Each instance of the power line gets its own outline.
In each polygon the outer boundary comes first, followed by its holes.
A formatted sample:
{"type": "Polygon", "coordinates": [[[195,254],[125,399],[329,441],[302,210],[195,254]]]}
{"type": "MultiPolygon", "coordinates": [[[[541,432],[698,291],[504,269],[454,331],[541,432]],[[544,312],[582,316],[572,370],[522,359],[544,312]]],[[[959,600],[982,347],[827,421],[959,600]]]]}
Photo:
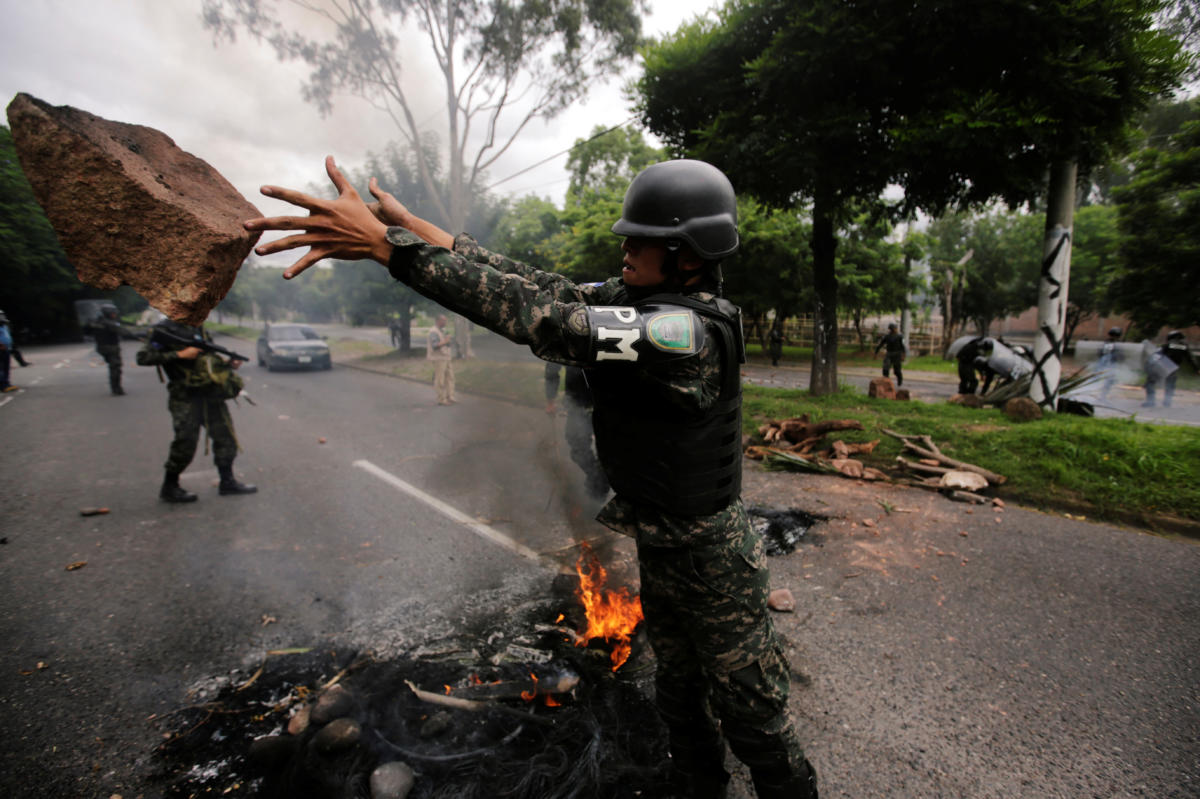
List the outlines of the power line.
{"type": "Polygon", "coordinates": [[[558,152],[485,187],[482,191],[489,191],[497,186],[536,168],[564,154],[568,153],[579,145],[588,143],[594,140],[623,127],[636,119],[635,115],[625,121],[592,136],[582,142],[578,142],[570,147],[558,152]]]}

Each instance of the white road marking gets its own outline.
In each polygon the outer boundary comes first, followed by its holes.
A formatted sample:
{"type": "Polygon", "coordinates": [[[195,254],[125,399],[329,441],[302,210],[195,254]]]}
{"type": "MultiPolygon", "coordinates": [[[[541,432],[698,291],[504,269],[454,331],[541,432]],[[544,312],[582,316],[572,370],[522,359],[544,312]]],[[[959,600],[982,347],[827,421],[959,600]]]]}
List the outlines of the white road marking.
{"type": "Polygon", "coordinates": [[[3,398],[0,402],[0,407],[2,407],[11,401],[14,397],[10,395],[3,398]]]}
{"type": "Polygon", "coordinates": [[[525,558],[556,569],[556,566],[545,561],[539,554],[486,524],[479,522],[450,505],[366,460],[356,460],[352,465],[364,470],[396,488],[425,503],[449,518],[469,528],[480,536],[525,558]]]}

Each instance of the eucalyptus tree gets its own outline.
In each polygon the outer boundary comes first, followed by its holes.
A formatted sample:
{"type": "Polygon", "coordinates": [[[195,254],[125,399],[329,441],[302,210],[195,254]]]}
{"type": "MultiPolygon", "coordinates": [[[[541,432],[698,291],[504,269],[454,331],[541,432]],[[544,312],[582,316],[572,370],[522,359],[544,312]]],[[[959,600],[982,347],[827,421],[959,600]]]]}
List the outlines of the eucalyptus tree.
{"type": "Polygon", "coordinates": [[[463,229],[473,197],[483,189],[486,173],[535,119],[550,119],[584,95],[591,83],[613,73],[632,58],[640,41],[644,0],[488,0],[348,0],[317,4],[304,0],[203,0],[203,21],[218,41],[235,41],[238,30],[270,44],[280,58],[301,61],[311,69],[301,96],[328,115],[338,94],[357,95],[388,112],[400,137],[416,154],[417,170],[437,213],[431,218],[454,232],[463,229]],[[410,52],[419,35],[437,64],[446,139],[439,148],[447,168],[444,185],[439,187],[425,139],[426,132],[418,100],[432,83],[411,72],[410,52]]]}

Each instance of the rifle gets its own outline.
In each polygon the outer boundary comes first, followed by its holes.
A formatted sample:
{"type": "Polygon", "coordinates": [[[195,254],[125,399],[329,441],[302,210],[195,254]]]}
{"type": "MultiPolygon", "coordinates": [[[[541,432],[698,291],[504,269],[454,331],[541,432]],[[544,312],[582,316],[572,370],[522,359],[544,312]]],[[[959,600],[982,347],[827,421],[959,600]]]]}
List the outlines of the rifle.
{"type": "Polygon", "coordinates": [[[151,338],[157,337],[172,342],[200,349],[207,352],[218,353],[236,361],[249,362],[250,358],[232,351],[222,346],[209,341],[199,335],[191,336],[185,336],[174,333],[160,326],[156,326],[150,334],[151,338]]]}

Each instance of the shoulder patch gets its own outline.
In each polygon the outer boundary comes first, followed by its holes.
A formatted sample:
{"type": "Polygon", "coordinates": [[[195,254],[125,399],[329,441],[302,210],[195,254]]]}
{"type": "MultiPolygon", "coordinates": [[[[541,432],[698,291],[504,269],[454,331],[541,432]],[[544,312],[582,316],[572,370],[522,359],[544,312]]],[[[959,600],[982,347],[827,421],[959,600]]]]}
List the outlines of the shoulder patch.
{"type": "Polygon", "coordinates": [[[646,322],[647,340],[661,351],[693,351],[693,335],[692,314],[688,311],[682,310],[655,314],[646,322]]]}
{"type": "Polygon", "coordinates": [[[588,324],[586,307],[579,307],[570,313],[567,320],[567,326],[570,331],[575,334],[582,335],[587,333],[589,328],[588,324]]]}

